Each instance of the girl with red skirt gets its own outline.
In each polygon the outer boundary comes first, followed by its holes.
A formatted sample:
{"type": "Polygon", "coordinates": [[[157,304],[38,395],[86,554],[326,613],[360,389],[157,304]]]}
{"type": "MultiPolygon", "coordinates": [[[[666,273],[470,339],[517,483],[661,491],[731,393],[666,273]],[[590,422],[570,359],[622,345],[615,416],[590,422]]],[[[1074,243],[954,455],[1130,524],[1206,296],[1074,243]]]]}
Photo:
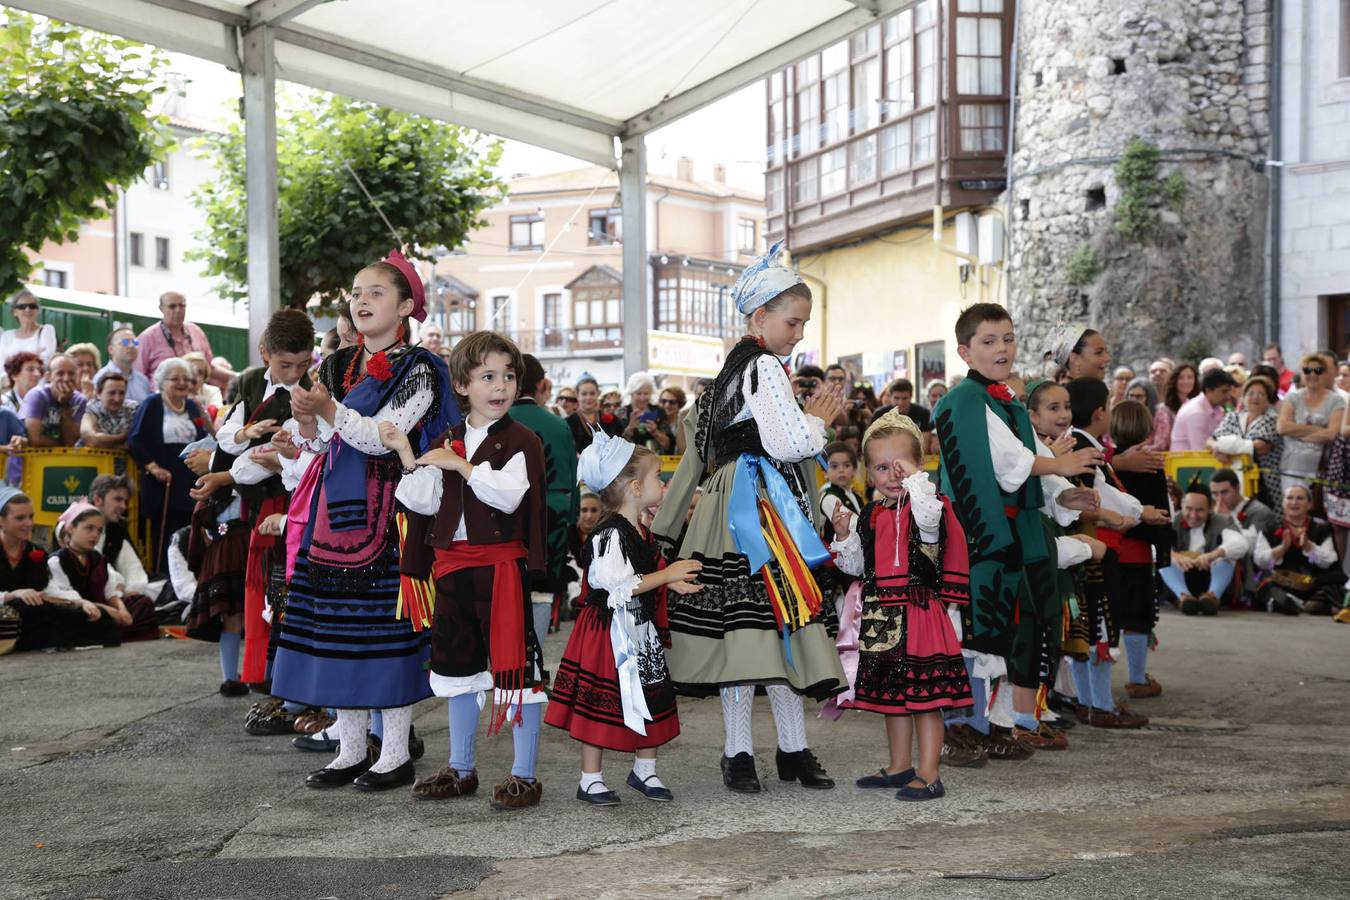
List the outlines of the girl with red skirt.
{"type": "Polygon", "coordinates": [[[679,725],[674,690],[666,667],[665,646],[669,639],[665,600],[666,589],[689,595],[701,589],[693,582],[702,566],[694,561],[678,561],[664,568],[649,533],[640,525],[641,514],[662,501],[659,459],[647,449],[598,433],[579,459],[579,478],[591,489],[599,492],[608,514],[582,547],[583,582],[581,610],[559,666],[545,722],[563,730],[582,743],[582,773],[576,799],[593,805],[612,806],[622,801],[603,781],[602,756],[604,750],[635,754],[634,766],[625,783],[652,801],[669,801],[674,797],[655,774],[656,749],[679,735],[679,725]]]}

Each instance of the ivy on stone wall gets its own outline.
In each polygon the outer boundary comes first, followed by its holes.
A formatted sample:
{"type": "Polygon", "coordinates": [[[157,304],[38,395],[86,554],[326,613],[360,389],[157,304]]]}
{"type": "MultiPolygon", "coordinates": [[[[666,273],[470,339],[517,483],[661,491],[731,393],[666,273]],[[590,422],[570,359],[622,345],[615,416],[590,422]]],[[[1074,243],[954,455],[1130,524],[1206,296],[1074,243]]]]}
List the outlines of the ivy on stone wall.
{"type": "Polygon", "coordinates": [[[1075,251],[1067,262],[1065,274],[1067,283],[1074,286],[1086,285],[1096,279],[1103,269],[1094,249],[1090,245],[1084,244],[1075,251]]]}
{"type": "Polygon", "coordinates": [[[1139,241],[1148,236],[1157,226],[1156,205],[1162,190],[1157,174],[1160,156],[1157,146],[1135,137],[1131,140],[1116,165],[1115,176],[1120,195],[1114,209],[1116,231],[1128,238],[1139,241]]]}

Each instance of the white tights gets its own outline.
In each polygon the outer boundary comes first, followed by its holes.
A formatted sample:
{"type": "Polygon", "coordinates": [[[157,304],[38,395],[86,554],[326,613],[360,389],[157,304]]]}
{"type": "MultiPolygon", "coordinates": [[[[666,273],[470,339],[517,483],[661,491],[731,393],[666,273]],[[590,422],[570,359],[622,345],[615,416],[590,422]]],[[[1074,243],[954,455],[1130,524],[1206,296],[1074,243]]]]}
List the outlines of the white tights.
{"type": "MultiPolygon", "coordinates": [[[[753,754],[752,718],[755,689],[753,685],[738,685],[720,689],[725,731],[724,753],[729,757],[742,753],[753,754]]],[[[766,689],[771,705],[777,731],[779,749],[789,753],[807,748],[802,700],[787,685],[768,685],[766,689]]]]}

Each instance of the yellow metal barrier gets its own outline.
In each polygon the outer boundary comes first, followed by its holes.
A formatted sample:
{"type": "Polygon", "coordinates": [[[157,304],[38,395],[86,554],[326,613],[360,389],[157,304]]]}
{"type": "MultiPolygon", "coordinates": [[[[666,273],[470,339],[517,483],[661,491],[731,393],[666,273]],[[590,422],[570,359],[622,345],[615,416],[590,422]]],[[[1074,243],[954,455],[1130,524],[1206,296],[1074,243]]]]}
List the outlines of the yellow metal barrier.
{"type": "Polygon", "coordinates": [[[116,473],[118,459],[125,461],[124,469],[132,481],[126,523],[134,544],[144,551],[136,476],[139,468],[126,452],[91,448],[52,447],[25,449],[15,454],[23,459],[23,469],[19,487],[34,503],[34,524],[45,530],[46,543],[50,541],[51,532],[60,516],[75,501],[87,496],[91,482],[100,475],[116,473]]]}

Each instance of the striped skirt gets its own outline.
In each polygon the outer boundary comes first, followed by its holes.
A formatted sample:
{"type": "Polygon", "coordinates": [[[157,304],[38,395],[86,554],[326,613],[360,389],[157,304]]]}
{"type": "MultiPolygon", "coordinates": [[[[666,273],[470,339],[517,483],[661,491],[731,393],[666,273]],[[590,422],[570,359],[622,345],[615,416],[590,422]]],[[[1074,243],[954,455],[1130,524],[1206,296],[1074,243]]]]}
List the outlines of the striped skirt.
{"type": "Polygon", "coordinates": [[[360,586],[343,587],[343,570],[311,568],[305,549],[299,552],[288,591],[277,640],[272,692],[277,697],[311,706],[379,709],[406,706],[432,696],[427,672],[430,658],[430,631],[414,632],[408,619],[396,618],[399,577],[396,546],[391,543],[388,551],[378,559],[376,577],[361,572],[360,586]]]}

